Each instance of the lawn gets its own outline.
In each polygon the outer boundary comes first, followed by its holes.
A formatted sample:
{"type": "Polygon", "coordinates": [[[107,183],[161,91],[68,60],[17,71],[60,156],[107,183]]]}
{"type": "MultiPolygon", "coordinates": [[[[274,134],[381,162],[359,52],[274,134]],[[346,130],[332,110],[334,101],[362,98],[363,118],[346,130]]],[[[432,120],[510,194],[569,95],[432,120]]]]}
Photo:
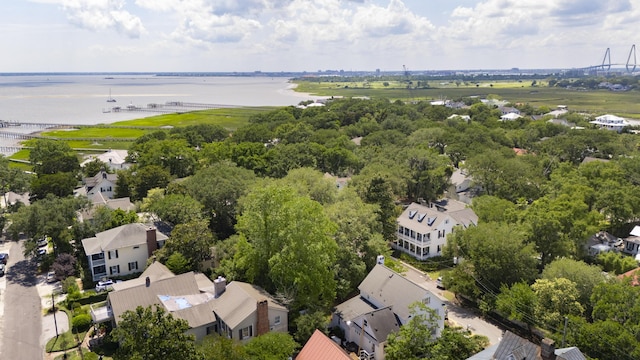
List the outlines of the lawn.
{"type": "Polygon", "coordinates": [[[383,81],[365,83],[361,82],[296,81],[296,91],[322,96],[364,97],[409,100],[413,101],[441,99],[456,99],[475,96],[484,97],[491,94],[496,95],[508,101],[531,104],[533,106],[547,106],[554,109],[557,105],[567,105],[572,110],[597,114],[610,113],[620,114],[629,117],[640,118],[640,102],[637,101],[638,95],[637,91],[619,92],[613,92],[606,90],[583,90],[547,87],[545,82],[538,80],[539,86],[531,87],[531,79],[521,83],[516,81],[484,81],[477,84],[469,83],[458,86],[453,82],[447,81],[440,82],[434,81],[429,82],[430,88],[415,88],[407,89],[405,83],[399,82],[390,82],[388,87],[380,86],[383,81]]]}
{"type": "Polygon", "coordinates": [[[132,128],[102,127],[80,127],[82,128],[73,129],[59,130],[45,131],[40,134],[41,136],[68,139],[79,138],[83,139],[102,138],[119,138],[134,139],[140,137],[151,130],[132,128]]]}
{"type": "Polygon", "coordinates": [[[249,118],[254,115],[274,109],[270,107],[244,107],[240,108],[232,108],[205,110],[179,114],[170,114],[132,120],[123,121],[111,124],[119,126],[136,126],[155,127],[170,126],[177,127],[200,124],[217,124],[229,130],[234,130],[248,123],[249,118]]]}

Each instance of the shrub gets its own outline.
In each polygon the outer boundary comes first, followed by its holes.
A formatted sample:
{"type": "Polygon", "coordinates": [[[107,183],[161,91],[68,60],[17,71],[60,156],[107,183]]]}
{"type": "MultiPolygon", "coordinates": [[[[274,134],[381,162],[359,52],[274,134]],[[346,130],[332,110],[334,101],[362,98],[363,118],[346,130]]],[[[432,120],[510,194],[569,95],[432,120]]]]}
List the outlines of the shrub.
{"type": "Polygon", "coordinates": [[[72,324],[73,328],[77,331],[84,331],[88,330],[91,325],[92,321],[91,316],[87,314],[81,314],[74,316],[72,319],[72,324]]]}

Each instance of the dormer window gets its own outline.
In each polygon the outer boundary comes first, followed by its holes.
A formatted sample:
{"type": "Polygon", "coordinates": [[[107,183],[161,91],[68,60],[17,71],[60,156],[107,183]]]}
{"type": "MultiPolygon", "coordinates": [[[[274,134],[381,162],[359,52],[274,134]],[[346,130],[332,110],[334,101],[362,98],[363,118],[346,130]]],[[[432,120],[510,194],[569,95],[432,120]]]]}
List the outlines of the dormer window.
{"type": "Polygon", "coordinates": [[[417,210],[410,210],[409,215],[409,219],[413,219],[417,213],[417,210]]]}
{"type": "Polygon", "coordinates": [[[426,212],[425,214],[418,214],[418,222],[422,222],[426,216],[426,212]]]}

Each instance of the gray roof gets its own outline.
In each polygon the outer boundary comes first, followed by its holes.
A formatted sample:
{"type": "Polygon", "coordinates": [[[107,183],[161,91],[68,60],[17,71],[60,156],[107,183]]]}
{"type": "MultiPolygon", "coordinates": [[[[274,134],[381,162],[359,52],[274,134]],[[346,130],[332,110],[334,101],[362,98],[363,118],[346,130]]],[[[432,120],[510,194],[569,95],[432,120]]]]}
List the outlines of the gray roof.
{"type": "Polygon", "coordinates": [[[572,347],[568,348],[558,349],[555,351],[555,355],[557,356],[556,360],[586,360],[586,358],[580,350],[576,347],[572,347]]]}
{"type": "MultiPolygon", "coordinates": [[[[131,246],[146,244],[146,233],[150,226],[140,223],[133,223],[124,225],[96,234],[95,237],[83,239],[82,242],[86,254],[90,255],[131,246]]],[[[166,240],[168,237],[156,230],[156,241],[166,240]]]]}
{"type": "MultiPolygon", "coordinates": [[[[113,284],[113,289],[117,291],[127,289],[133,287],[144,285],[146,283],[146,279],[148,276],[151,282],[155,282],[159,280],[170,278],[175,276],[167,267],[159,262],[155,261],[147,267],[141,275],[137,278],[121,282],[117,282],[113,284]]],[[[202,274],[195,274],[196,278],[202,274]]]]}
{"type": "Polygon", "coordinates": [[[340,316],[341,319],[345,321],[352,321],[356,318],[371,311],[372,311],[376,308],[369,303],[363,300],[360,296],[356,296],[338,305],[335,309],[334,313],[340,316]]]}
{"type": "Polygon", "coordinates": [[[397,220],[399,225],[424,233],[434,230],[446,219],[450,218],[454,221],[456,225],[462,225],[466,227],[477,224],[478,218],[471,208],[466,207],[466,204],[453,200],[444,200],[432,203],[428,206],[415,203],[411,203],[403,212],[397,220]]]}
{"type": "Polygon", "coordinates": [[[427,296],[431,296],[434,301],[439,299],[434,294],[416,284],[410,280],[382,265],[377,264],[371,271],[358,287],[360,291],[361,295],[364,299],[375,299],[384,306],[391,306],[396,314],[402,319],[409,319],[409,306],[416,301],[420,301],[427,296]]]}
{"type": "Polygon", "coordinates": [[[508,331],[506,331],[494,354],[493,359],[498,360],[511,360],[515,359],[520,360],[535,360],[540,359],[540,347],[531,342],[516,335],[508,331]]]}
{"type": "Polygon", "coordinates": [[[146,307],[152,305],[162,306],[176,317],[186,320],[192,328],[215,322],[215,316],[211,307],[212,294],[200,293],[193,271],[182,274],[155,281],[150,281],[148,288],[145,283],[123,289],[110,292],[108,296],[116,323],[120,320],[123,313],[128,310],[134,310],[139,306],[146,307]]]}
{"type": "Polygon", "coordinates": [[[381,309],[375,310],[361,316],[367,320],[367,327],[365,327],[365,331],[379,343],[386,341],[389,334],[399,331],[400,327],[400,322],[390,307],[386,307],[381,309]]]}
{"type": "Polygon", "coordinates": [[[211,300],[212,308],[219,317],[230,327],[234,328],[249,316],[256,311],[258,301],[268,300],[268,309],[275,309],[287,311],[285,307],[275,302],[271,296],[267,292],[256,286],[246,283],[237,281],[233,281],[226,286],[225,290],[218,298],[211,300]]]}
{"type": "Polygon", "coordinates": [[[87,189],[90,189],[94,187],[102,181],[102,179],[105,179],[113,183],[116,183],[117,179],[117,174],[113,173],[114,174],[110,174],[103,170],[100,170],[96,175],[92,177],[84,178],[83,180],[87,189]]]}
{"type": "Polygon", "coordinates": [[[467,360],[493,360],[493,355],[498,347],[500,343],[496,344],[495,344],[488,347],[482,351],[466,359],[467,360]]]}

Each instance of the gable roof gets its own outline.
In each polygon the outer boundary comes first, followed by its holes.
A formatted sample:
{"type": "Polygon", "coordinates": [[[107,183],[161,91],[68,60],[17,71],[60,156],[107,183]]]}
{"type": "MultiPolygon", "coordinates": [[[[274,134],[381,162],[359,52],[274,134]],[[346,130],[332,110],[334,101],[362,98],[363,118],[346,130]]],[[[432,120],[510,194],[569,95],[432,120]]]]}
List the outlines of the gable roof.
{"type": "Polygon", "coordinates": [[[383,306],[392,306],[395,313],[402,319],[409,319],[409,306],[414,302],[419,301],[428,296],[432,296],[434,300],[438,299],[431,292],[421,287],[410,280],[395,272],[381,264],[377,264],[369,273],[359,286],[361,296],[366,300],[374,299],[383,306]]]}
{"type": "Polygon", "coordinates": [[[506,331],[494,354],[493,359],[498,360],[510,360],[514,359],[521,360],[536,360],[540,359],[540,347],[529,341],[514,334],[509,331],[506,331]]]}
{"type": "Polygon", "coordinates": [[[113,149],[106,152],[96,155],[92,155],[87,157],[85,161],[84,161],[79,165],[83,166],[92,161],[97,159],[109,165],[120,165],[125,163],[128,152],[127,150],[113,149]]]}
{"type": "Polygon", "coordinates": [[[233,281],[226,286],[225,291],[217,298],[211,301],[213,311],[230,327],[234,328],[250,315],[256,311],[258,301],[268,300],[268,309],[277,309],[283,311],[288,311],[285,307],[275,302],[271,296],[265,291],[254,285],[238,281],[233,281]]]}
{"type": "Polygon", "coordinates": [[[347,353],[318,329],[317,328],[297,356],[295,360],[349,360],[351,359],[347,353]]]}
{"type": "Polygon", "coordinates": [[[124,225],[98,233],[95,237],[83,239],[82,242],[86,254],[90,255],[98,253],[122,248],[132,246],[146,244],[146,234],[148,229],[153,229],[156,233],[156,240],[161,241],[169,238],[154,228],[141,223],[133,223],[124,225]]]}
{"type": "Polygon", "coordinates": [[[147,276],[151,282],[155,282],[164,279],[175,277],[176,275],[172,272],[164,265],[157,261],[155,261],[149,265],[138,278],[133,279],[121,282],[117,282],[112,285],[113,289],[117,291],[122,290],[133,287],[145,285],[147,276]]]}
{"type": "Polygon", "coordinates": [[[120,320],[123,313],[128,310],[135,310],[138,306],[147,307],[151,305],[161,306],[176,317],[186,320],[192,328],[215,322],[216,320],[210,305],[214,294],[200,293],[193,271],[171,277],[149,282],[149,287],[145,282],[123,289],[110,292],[108,296],[116,323],[120,320]]]}
{"type": "Polygon", "coordinates": [[[115,184],[117,180],[117,174],[110,174],[103,170],[100,170],[95,176],[86,178],[83,179],[86,187],[88,189],[90,189],[94,187],[104,180],[106,180],[115,184]]]}
{"type": "MultiPolygon", "coordinates": [[[[400,322],[394,313],[392,307],[387,307],[375,310],[361,316],[365,320],[367,321],[367,325],[364,330],[379,343],[385,342],[389,334],[399,331],[400,327],[400,322]]],[[[362,321],[357,322],[362,324],[362,321]]]]}
{"type": "Polygon", "coordinates": [[[556,360],[586,360],[586,358],[582,352],[576,347],[569,347],[571,348],[567,348],[559,349],[555,350],[556,360]]]}

